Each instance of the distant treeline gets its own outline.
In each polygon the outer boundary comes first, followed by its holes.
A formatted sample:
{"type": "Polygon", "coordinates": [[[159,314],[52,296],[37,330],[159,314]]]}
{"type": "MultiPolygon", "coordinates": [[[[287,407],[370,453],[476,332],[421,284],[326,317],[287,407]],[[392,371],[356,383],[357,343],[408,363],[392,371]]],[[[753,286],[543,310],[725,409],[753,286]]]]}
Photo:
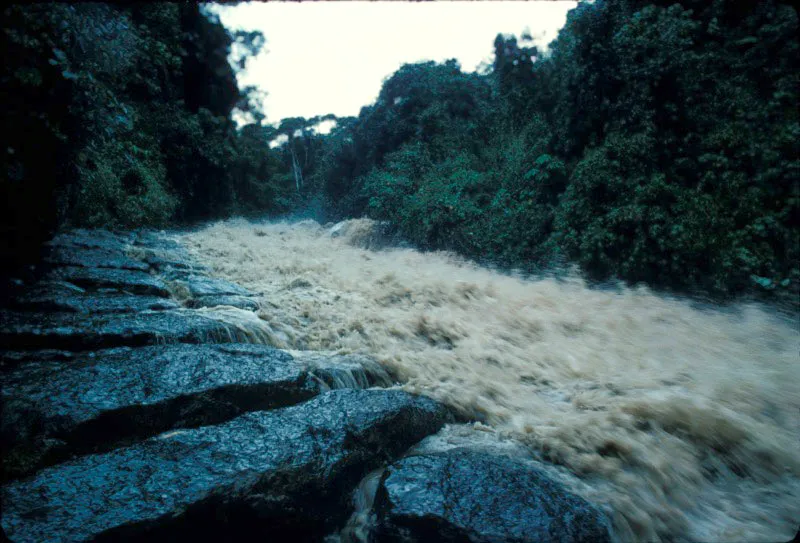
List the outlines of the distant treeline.
{"type": "Polygon", "coordinates": [[[354,118],[287,118],[277,127],[250,124],[237,131],[231,117],[235,107],[261,121],[254,89],[239,89],[227,57],[234,42],[253,55],[264,42],[258,33],[229,33],[195,4],[43,4],[5,8],[3,85],[4,163],[2,229],[16,242],[60,224],[134,226],[193,221],[235,214],[278,213],[312,207],[330,219],[365,215],[393,222],[409,240],[424,248],[448,248],[478,260],[534,271],[557,264],[576,263],[594,279],[619,278],[660,287],[724,295],[759,291],[797,298],[800,281],[800,124],[798,120],[798,14],[792,6],[778,1],[597,1],[578,5],[547,52],[536,49],[529,36],[496,38],[494,65],[484,73],[463,73],[455,61],[406,65],[385,81],[378,100],[354,118]],[[314,127],[326,119],[338,123],[329,135],[320,135],[314,127]],[[280,134],[286,142],[271,150],[267,144],[280,134]]]}

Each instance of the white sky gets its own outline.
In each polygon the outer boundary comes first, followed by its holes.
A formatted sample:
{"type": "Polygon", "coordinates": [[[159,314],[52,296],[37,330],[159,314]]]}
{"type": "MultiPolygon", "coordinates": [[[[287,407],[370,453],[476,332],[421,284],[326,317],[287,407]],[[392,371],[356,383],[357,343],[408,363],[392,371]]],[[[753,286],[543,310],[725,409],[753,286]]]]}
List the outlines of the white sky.
{"type": "Polygon", "coordinates": [[[231,7],[213,7],[224,25],[232,30],[241,29],[263,31],[267,41],[265,52],[249,62],[247,71],[239,75],[240,85],[256,85],[268,92],[264,105],[267,122],[274,123],[282,118],[298,116],[309,117],[330,113],[340,116],[358,115],[360,108],[374,102],[384,80],[403,64],[426,60],[443,61],[450,58],[458,58],[463,70],[475,70],[481,62],[492,60],[494,37],[499,33],[520,35],[527,27],[538,45],[547,45],[566,21],[566,13],[577,3],[564,1],[503,2],[253,2],[231,7]]]}

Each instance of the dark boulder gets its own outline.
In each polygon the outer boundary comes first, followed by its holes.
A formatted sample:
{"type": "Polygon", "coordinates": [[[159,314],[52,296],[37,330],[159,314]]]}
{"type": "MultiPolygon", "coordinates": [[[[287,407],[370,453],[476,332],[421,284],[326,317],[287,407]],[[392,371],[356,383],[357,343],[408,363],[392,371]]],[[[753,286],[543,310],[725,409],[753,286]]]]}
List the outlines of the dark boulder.
{"type": "Polygon", "coordinates": [[[261,345],[237,344],[213,345],[192,345],[180,344],[135,348],[121,348],[82,354],[67,360],[53,359],[52,353],[45,353],[39,362],[30,361],[0,376],[2,407],[0,414],[0,433],[3,443],[5,476],[18,476],[43,465],[51,465],[72,455],[103,451],[175,428],[183,428],[220,423],[247,412],[292,405],[320,393],[322,385],[305,364],[296,362],[288,353],[261,345]]]}
{"type": "Polygon", "coordinates": [[[2,490],[3,528],[11,541],[105,541],[244,540],[294,541],[321,540],[326,531],[346,517],[349,492],[366,472],[394,458],[423,437],[437,431],[448,418],[445,408],[432,400],[399,391],[373,390],[341,390],[329,392],[302,404],[273,411],[249,413],[221,425],[172,431],[132,446],[108,453],[86,456],[39,472],[33,477],[7,485],[2,490]]]}
{"type": "Polygon", "coordinates": [[[602,543],[610,541],[609,522],[605,515],[584,499],[568,491],[530,463],[514,458],[485,451],[456,448],[447,451],[410,456],[389,467],[377,492],[375,506],[378,518],[377,541],[501,543],[582,542],[602,543]]]}

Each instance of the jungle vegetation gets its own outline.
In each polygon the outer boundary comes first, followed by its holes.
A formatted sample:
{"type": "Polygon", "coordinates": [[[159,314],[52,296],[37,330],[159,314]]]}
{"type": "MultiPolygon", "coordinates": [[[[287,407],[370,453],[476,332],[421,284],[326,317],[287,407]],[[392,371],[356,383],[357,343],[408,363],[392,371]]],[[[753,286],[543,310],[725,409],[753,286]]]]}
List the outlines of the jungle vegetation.
{"type": "Polygon", "coordinates": [[[594,279],[616,278],[662,288],[724,296],[755,292],[796,298],[800,292],[800,159],[798,11],[790,4],[773,0],[755,3],[727,0],[598,0],[580,3],[548,50],[537,49],[529,35],[496,37],[493,64],[483,72],[464,72],[457,62],[406,64],[386,80],[375,103],[364,107],[357,117],[291,118],[274,125],[263,124],[255,89],[238,89],[234,70],[264,46],[264,35],[229,32],[196,4],[39,4],[4,7],[3,128],[2,231],[17,252],[31,239],[43,239],[58,225],[129,227],[182,224],[232,215],[278,214],[313,207],[325,221],[362,215],[388,221],[420,248],[453,250],[476,260],[531,271],[573,262],[594,279]],[[246,112],[254,122],[237,129],[232,112],[246,112]],[[321,135],[314,128],[323,120],[337,121],[332,133],[321,135]],[[227,59],[234,41],[247,53],[232,64],[227,59]],[[268,144],[281,135],[285,143],[272,148],[268,144]]]}

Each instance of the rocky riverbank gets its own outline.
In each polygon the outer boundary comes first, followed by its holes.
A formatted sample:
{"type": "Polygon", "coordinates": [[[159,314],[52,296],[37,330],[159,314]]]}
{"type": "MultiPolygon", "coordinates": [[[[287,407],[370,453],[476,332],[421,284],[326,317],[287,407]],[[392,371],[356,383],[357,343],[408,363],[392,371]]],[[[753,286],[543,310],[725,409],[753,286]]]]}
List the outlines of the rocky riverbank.
{"type": "Polygon", "coordinates": [[[175,540],[179,539],[243,541],[255,540],[476,541],[609,541],[609,523],[603,512],[563,488],[529,460],[467,443],[442,451],[414,445],[455,423],[452,413],[439,402],[392,388],[392,377],[368,357],[317,352],[287,352],[272,347],[271,331],[256,315],[260,294],[213,277],[167,234],[150,232],[121,233],[79,230],[61,234],[51,241],[44,268],[33,279],[12,281],[10,301],[0,314],[2,408],[0,423],[3,451],[2,530],[10,541],[175,540]],[[363,530],[346,529],[356,512],[361,480],[377,469],[380,475],[363,530]]]}

